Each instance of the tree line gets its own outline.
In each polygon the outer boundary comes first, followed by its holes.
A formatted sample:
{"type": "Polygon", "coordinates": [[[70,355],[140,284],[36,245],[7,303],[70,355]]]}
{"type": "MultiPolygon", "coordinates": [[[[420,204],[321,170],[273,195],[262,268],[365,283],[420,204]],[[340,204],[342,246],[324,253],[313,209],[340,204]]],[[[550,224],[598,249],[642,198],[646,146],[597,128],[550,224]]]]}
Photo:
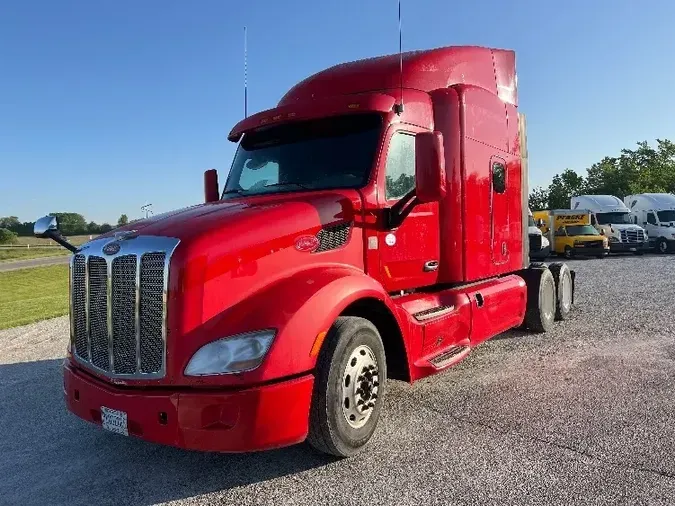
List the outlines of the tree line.
{"type": "MultiPolygon", "coordinates": [[[[117,226],[123,226],[130,222],[127,214],[122,214],[119,218],[115,226],[108,223],[99,224],[93,221],[87,222],[85,218],[82,214],[69,212],[56,212],[49,214],[57,217],[61,233],[65,236],[82,235],[98,235],[108,232],[117,226]]],[[[8,243],[18,236],[32,236],[35,222],[22,222],[15,216],[0,217],[0,242],[8,243]]]]}
{"type": "Polygon", "coordinates": [[[569,168],[554,176],[549,187],[535,187],[529,195],[529,205],[532,210],[557,209],[569,209],[571,197],[579,194],[613,195],[623,200],[625,196],[638,193],[675,193],[675,144],[669,140],[657,139],[656,147],[651,147],[646,141],[638,142],[636,149],[622,149],[619,156],[613,157],[607,156],[587,169],[585,177],[569,168]]]}

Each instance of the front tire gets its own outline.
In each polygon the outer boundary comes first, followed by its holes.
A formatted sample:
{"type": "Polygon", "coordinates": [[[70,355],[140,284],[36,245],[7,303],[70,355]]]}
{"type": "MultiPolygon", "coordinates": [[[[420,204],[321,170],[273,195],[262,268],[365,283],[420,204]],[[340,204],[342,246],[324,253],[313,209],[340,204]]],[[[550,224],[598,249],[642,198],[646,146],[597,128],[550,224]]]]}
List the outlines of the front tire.
{"type": "Polygon", "coordinates": [[[379,332],[370,321],[359,317],[339,317],[330,329],[317,359],[315,383],[310,413],[308,443],[318,451],[340,457],[350,457],[360,452],[370,440],[377,426],[384,399],[387,373],[385,352],[379,332]]]}
{"type": "Polygon", "coordinates": [[[565,246],[564,251],[564,258],[569,259],[571,259],[573,255],[572,250],[570,246],[565,246]]]}
{"type": "Polygon", "coordinates": [[[668,248],[669,249],[667,240],[662,237],[657,240],[656,247],[656,249],[660,254],[664,254],[668,252],[668,248]]]}

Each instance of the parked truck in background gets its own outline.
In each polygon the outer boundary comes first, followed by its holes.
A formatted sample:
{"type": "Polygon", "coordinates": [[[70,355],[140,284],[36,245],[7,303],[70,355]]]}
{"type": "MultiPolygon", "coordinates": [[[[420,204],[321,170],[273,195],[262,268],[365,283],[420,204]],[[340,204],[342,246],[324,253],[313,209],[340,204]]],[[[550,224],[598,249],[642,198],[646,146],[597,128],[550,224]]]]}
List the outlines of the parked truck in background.
{"type": "Polygon", "coordinates": [[[643,227],[648,234],[650,246],[660,253],[664,253],[675,250],[675,195],[668,193],[642,193],[624,197],[624,203],[630,210],[634,223],[643,227]]]}
{"type": "Polygon", "coordinates": [[[529,253],[530,259],[543,259],[549,257],[551,250],[549,240],[538,227],[532,212],[528,207],[528,226],[529,248],[529,253]]]}
{"type": "MultiPolygon", "coordinates": [[[[483,341],[517,326],[543,333],[572,310],[575,275],[565,263],[529,264],[526,126],[518,107],[515,54],[508,50],[461,45],[402,54],[402,74],[398,54],[337,65],[309,77],[288,90],[275,108],[244,118],[228,135],[238,147],[222,193],[215,169],[204,172],[205,203],[129,224],[76,248],[70,262],[70,341],[64,366],[63,392],[68,409],[81,418],[115,432],[186,449],[229,452],[276,448],[306,441],[320,451],[344,457],[362,451],[376,428],[390,378],[413,382],[456,365],[483,341]]],[[[48,216],[37,221],[34,234],[61,240],[56,219],[48,216]]]]}
{"type": "Polygon", "coordinates": [[[589,211],[561,209],[541,210],[534,213],[540,229],[549,240],[552,253],[569,258],[576,256],[594,256],[602,259],[609,254],[609,243],[607,238],[590,225],[592,215],[589,211]]]}
{"type": "Polygon", "coordinates": [[[634,223],[629,209],[619,198],[611,195],[581,195],[570,198],[570,210],[590,211],[591,225],[608,238],[611,253],[626,252],[631,252],[637,255],[642,255],[649,247],[648,236],[644,229],[634,223]]]}

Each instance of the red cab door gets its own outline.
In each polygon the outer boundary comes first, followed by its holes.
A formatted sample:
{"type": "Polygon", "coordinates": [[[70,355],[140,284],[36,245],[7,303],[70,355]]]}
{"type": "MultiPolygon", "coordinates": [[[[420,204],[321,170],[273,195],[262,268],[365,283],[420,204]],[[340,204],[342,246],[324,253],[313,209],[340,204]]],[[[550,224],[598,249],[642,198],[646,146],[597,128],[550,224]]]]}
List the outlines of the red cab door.
{"type": "MultiPolygon", "coordinates": [[[[380,280],[388,292],[436,284],[440,258],[439,237],[438,203],[429,203],[416,206],[397,228],[390,230],[383,228],[378,231],[378,244],[380,263],[380,280]]],[[[379,181],[379,199],[381,206],[390,208],[412,189],[415,183],[415,130],[408,126],[408,130],[393,130],[388,137],[388,147],[385,159],[381,166],[379,181]]]]}

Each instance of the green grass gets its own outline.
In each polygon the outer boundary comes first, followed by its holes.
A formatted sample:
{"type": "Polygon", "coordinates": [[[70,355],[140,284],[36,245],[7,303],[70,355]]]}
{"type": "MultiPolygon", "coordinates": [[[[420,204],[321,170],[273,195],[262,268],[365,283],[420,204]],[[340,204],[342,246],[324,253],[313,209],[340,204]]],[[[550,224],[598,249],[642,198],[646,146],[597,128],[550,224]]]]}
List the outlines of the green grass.
{"type": "Polygon", "coordinates": [[[0,263],[12,261],[46,257],[61,256],[70,254],[70,252],[62,247],[56,248],[39,248],[22,248],[0,249],[0,263]]]}
{"type": "MultiPolygon", "coordinates": [[[[17,238],[17,243],[22,245],[29,244],[32,246],[43,245],[57,245],[59,244],[50,239],[41,238],[37,238],[32,236],[21,236],[17,238]]],[[[75,235],[73,236],[66,236],[66,239],[74,245],[78,246],[90,240],[88,235],[75,235]]],[[[92,239],[97,237],[97,234],[91,235],[92,239]]]]}
{"type": "Polygon", "coordinates": [[[0,329],[10,328],[35,322],[41,320],[68,314],[68,265],[59,265],[57,266],[38,267],[5,272],[0,272],[0,329]]]}

